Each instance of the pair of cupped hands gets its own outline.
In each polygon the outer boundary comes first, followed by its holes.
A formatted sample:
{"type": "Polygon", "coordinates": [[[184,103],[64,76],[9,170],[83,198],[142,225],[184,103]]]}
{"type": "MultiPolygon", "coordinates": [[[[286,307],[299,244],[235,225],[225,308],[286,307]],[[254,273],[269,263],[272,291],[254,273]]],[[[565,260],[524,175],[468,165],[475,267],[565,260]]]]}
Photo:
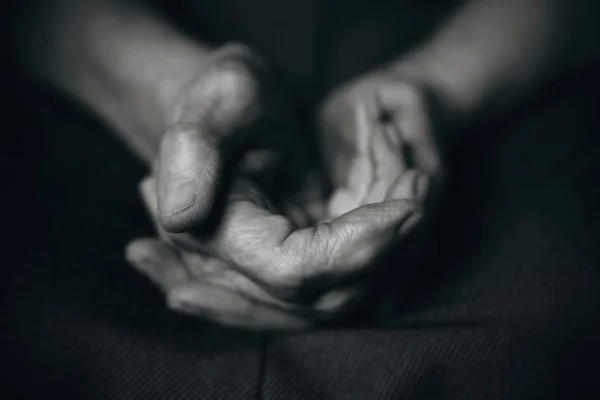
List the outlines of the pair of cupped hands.
{"type": "MultiPolygon", "coordinates": [[[[245,46],[235,44],[222,47],[182,89],[172,107],[169,126],[161,141],[159,155],[150,174],[140,185],[141,194],[158,232],[158,238],[139,238],[128,245],[127,260],[164,292],[169,308],[223,324],[248,329],[300,329],[333,322],[351,314],[374,289],[382,259],[391,248],[425,231],[443,185],[444,172],[438,147],[430,98],[425,87],[390,68],[371,73],[346,85],[328,97],[316,114],[316,134],[311,136],[295,118],[291,102],[260,57],[245,46]]],[[[398,254],[391,268],[407,271],[415,266],[398,254]]],[[[382,298],[398,294],[393,292],[374,294],[382,298]]]]}

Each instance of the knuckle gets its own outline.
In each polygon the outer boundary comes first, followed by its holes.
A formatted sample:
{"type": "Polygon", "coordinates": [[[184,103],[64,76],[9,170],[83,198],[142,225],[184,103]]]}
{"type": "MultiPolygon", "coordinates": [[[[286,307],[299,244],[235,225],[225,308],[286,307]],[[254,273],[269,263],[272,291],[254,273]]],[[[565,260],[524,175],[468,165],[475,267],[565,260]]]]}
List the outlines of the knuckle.
{"type": "Polygon", "coordinates": [[[332,261],[332,256],[339,242],[332,233],[332,226],[328,223],[321,223],[315,227],[294,232],[289,236],[281,247],[279,255],[273,260],[268,277],[268,285],[272,289],[273,295],[282,300],[290,302],[301,300],[309,288],[309,283],[314,281],[319,272],[327,271],[332,261]]]}

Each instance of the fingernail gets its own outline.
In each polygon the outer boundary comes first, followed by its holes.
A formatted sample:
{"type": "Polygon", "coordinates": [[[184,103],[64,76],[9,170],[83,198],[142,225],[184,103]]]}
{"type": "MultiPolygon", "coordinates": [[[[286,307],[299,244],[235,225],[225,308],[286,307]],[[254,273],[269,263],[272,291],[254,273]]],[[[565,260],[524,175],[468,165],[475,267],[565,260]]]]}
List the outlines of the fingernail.
{"type": "Polygon", "coordinates": [[[170,216],[178,213],[190,207],[195,203],[197,191],[197,186],[194,179],[190,176],[176,174],[172,174],[167,185],[163,206],[163,215],[170,216]]]}

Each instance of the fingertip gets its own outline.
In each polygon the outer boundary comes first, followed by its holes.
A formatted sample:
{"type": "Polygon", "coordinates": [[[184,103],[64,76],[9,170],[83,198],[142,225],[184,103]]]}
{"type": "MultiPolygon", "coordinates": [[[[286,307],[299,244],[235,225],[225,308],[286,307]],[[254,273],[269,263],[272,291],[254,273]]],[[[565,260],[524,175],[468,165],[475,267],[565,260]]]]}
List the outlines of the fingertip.
{"type": "Polygon", "coordinates": [[[187,173],[172,173],[165,179],[161,180],[161,195],[159,199],[159,219],[162,226],[165,230],[173,233],[177,233],[191,227],[200,215],[205,212],[207,207],[199,202],[198,186],[193,176],[187,173]]]}
{"type": "Polygon", "coordinates": [[[153,193],[156,194],[155,185],[154,179],[150,176],[146,176],[139,182],[138,187],[138,189],[141,194],[144,195],[153,193]]]}
{"type": "Polygon", "coordinates": [[[175,288],[168,293],[165,300],[167,307],[171,310],[180,312],[184,312],[190,308],[190,304],[195,304],[199,302],[198,294],[196,288],[193,286],[183,285],[183,286],[175,288]]]}
{"type": "Polygon", "coordinates": [[[383,202],[367,204],[345,214],[347,222],[356,222],[368,224],[373,221],[378,221],[383,222],[387,225],[396,223],[404,219],[412,213],[418,213],[419,207],[417,203],[411,199],[402,198],[389,200],[383,202]]]}
{"type": "Polygon", "coordinates": [[[362,283],[359,284],[327,292],[323,295],[314,303],[313,307],[319,317],[327,321],[332,321],[344,317],[352,308],[364,293],[364,288],[362,283]]]}
{"type": "Polygon", "coordinates": [[[213,212],[217,186],[212,182],[207,182],[202,186],[197,185],[196,180],[174,180],[167,182],[166,187],[163,191],[163,195],[159,198],[158,219],[162,228],[166,231],[172,233],[180,233],[188,231],[206,222],[210,217],[213,212]]]}
{"type": "Polygon", "coordinates": [[[405,231],[404,227],[409,220],[412,226],[412,221],[421,217],[418,206],[414,201],[403,199],[396,199],[383,202],[364,205],[337,218],[332,222],[336,236],[346,238],[348,250],[359,243],[369,243],[375,248],[381,247],[387,240],[392,238],[397,233],[401,233],[405,231]],[[352,232],[351,237],[347,232],[352,232]],[[348,241],[349,236],[353,239],[348,241]]]}
{"type": "Polygon", "coordinates": [[[169,136],[165,138],[161,152],[161,159],[157,190],[158,194],[158,218],[163,229],[172,233],[179,233],[190,229],[196,225],[203,222],[211,213],[221,173],[220,155],[213,142],[187,132],[183,129],[172,129],[169,136]]]}
{"type": "Polygon", "coordinates": [[[182,233],[190,230],[207,219],[208,209],[203,209],[205,210],[195,208],[191,209],[180,210],[174,213],[170,213],[162,212],[159,216],[159,221],[162,228],[169,233],[182,233]]]}
{"type": "Polygon", "coordinates": [[[392,227],[395,231],[395,235],[403,236],[414,229],[422,219],[423,217],[422,209],[419,203],[412,199],[401,198],[403,199],[398,199],[390,200],[374,205],[377,207],[381,207],[377,212],[387,226],[392,227]]]}
{"type": "Polygon", "coordinates": [[[157,200],[157,193],[156,182],[153,178],[148,176],[142,179],[138,185],[138,191],[144,204],[151,216],[155,216],[158,210],[157,200]]]}
{"type": "Polygon", "coordinates": [[[159,199],[158,216],[159,223],[164,230],[170,233],[181,233],[186,232],[206,222],[210,217],[213,211],[214,205],[214,194],[208,193],[202,195],[198,193],[190,194],[182,193],[185,189],[180,190],[176,189],[174,191],[166,195],[166,200],[159,199]]]}
{"type": "Polygon", "coordinates": [[[159,241],[155,239],[149,238],[143,238],[134,240],[127,245],[125,249],[125,259],[136,266],[139,262],[152,255],[153,251],[153,247],[156,246],[159,241]]]}
{"type": "Polygon", "coordinates": [[[420,207],[418,203],[414,199],[410,198],[402,198],[398,199],[394,199],[385,201],[380,203],[387,207],[395,207],[399,208],[404,215],[414,213],[420,212],[420,207]]]}

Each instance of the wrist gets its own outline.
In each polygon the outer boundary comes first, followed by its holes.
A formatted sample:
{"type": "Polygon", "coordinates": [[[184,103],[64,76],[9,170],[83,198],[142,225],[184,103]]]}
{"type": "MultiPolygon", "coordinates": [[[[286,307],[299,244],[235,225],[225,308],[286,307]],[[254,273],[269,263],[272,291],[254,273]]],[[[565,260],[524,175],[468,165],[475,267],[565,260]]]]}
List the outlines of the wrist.
{"type": "Polygon", "coordinates": [[[438,118],[446,133],[459,130],[470,123],[473,118],[477,108],[477,101],[468,93],[469,89],[460,84],[460,80],[454,78],[442,59],[432,51],[417,52],[392,63],[388,68],[392,73],[413,81],[422,88],[430,102],[430,106],[434,108],[433,112],[438,118]]]}
{"type": "Polygon", "coordinates": [[[112,107],[112,115],[105,115],[114,125],[118,134],[132,144],[134,149],[146,159],[151,160],[156,157],[161,137],[171,122],[178,95],[186,84],[203,68],[208,53],[206,49],[199,50],[191,46],[175,46],[163,43],[158,46],[154,44],[152,54],[147,54],[139,64],[134,60],[130,63],[123,63],[119,66],[119,70],[113,72],[112,79],[114,83],[112,92],[102,100],[102,106],[112,107]],[[142,65],[136,69],[134,65],[142,65]]]}
{"type": "Polygon", "coordinates": [[[115,132],[137,153],[147,160],[155,159],[160,139],[170,123],[177,96],[185,85],[201,70],[208,55],[208,50],[204,48],[199,49],[188,43],[164,41],[151,41],[149,38],[147,43],[136,43],[128,50],[124,49],[128,54],[120,58],[119,63],[110,63],[111,56],[105,58],[108,62],[97,62],[89,69],[98,71],[96,76],[92,76],[79,87],[81,97],[114,128],[115,132]]]}
{"type": "Polygon", "coordinates": [[[38,37],[38,46],[47,44],[43,64],[38,67],[37,75],[64,90],[86,105],[108,123],[119,136],[142,158],[150,160],[156,156],[159,141],[168,123],[170,109],[179,90],[199,69],[210,51],[207,47],[191,41],[145,8],[133,1],[119,3],[103,0],[86,2],[67,2],[54,10],[54,15],[38,37]]]}

